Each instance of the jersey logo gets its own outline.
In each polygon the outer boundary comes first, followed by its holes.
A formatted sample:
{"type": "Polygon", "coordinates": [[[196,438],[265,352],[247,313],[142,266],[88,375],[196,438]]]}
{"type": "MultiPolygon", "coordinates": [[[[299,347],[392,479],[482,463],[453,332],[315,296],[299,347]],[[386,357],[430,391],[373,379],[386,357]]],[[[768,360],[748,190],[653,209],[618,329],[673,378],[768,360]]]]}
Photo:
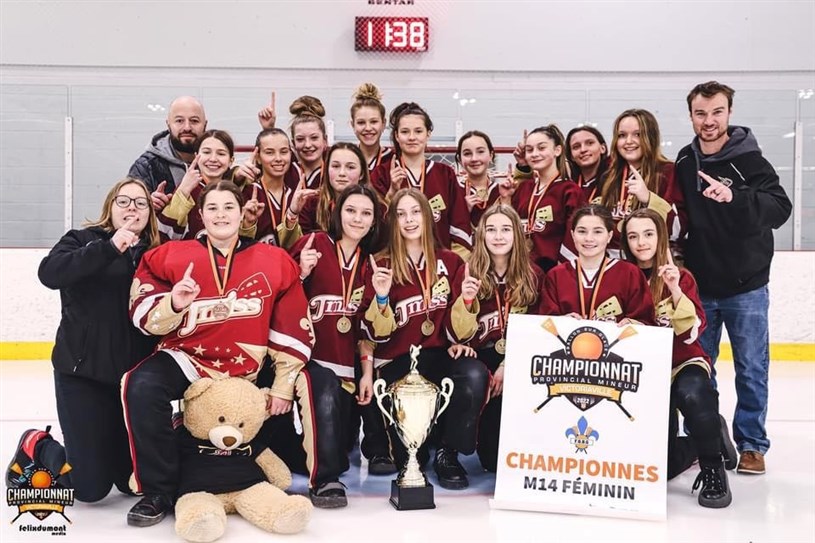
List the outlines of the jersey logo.
{"type": "Polygon", "coordinates": [[[616,321],[616,316],[622,314],[622,308],[616,296],[613,296],[608,299],[600,303],[596,310],[596,316],[597,320],[606,321],[616,321]]]}
{"type": "Polygon", "coordinates": [[[342,315],[353,316],[357,311],[359,307],[359,301],[361,301],[361,294],[358,301],[353,300],[353,295],[346,308],[343,307],[343,301],[341,296],[328,294],[315,296],[309,300],[309,307],[312,323],[318,322],[328,315],[342,315]]]}
{"type": "Polygon", "coordinates": [[[190,305],[184,325],[178,330],[178,335],[182,338],[193,333],[199,325],[211,324],[234,318],[244,318],[261,314],[263,306],[263,299],[271,296],[272,292],[267,278],[259,271],[244,281],[235,289],[228,292],[225,298],[197,299],[190,305]]]}
{"type": "Polygon", "coordinates": [[[441,195],[438,194],[428,200],[433,214],[434,222],[439,222],[441,218],[441,212],[447,208],[446,204],[444,200],[441,195]]]}
{"type": "Polygon", "coordinates": [[[447,296],[433,296],[430,301],[430,307],[426,311],[423,296],[420,294],[405,299],[397,303],[394,309],[395,318],[397,327],[402,327],[413,317],[419,315],[424,315],[437,309],[447,307],[447,296]]]}

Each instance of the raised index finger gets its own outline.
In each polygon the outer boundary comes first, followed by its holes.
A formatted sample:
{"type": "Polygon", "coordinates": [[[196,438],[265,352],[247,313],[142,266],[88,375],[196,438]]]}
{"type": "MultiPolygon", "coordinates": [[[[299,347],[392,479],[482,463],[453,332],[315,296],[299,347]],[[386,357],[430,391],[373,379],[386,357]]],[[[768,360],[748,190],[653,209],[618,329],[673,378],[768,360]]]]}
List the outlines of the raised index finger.
{"type": "Polygon", "coordinates": [[[372,269],[372,270],[375,274],[378,270],[379,269],[376,263],[376,261],[373,255],[369,255],[369,258],[372,269]]]}
{"type": "Polygon", "coordinates": [[[670,249],[669,247],[666,251],[667,255],[667,261],[670,265],[675,266],[670,249]]]}
{"type": "Polygon", "coordinates": [[[253,188],[251,200],[257,200],[257,185],[255,184],[253,184],[253,188]]]}
{"type": "Polygon", "coordinates": [[[271,100],[270,104],[271,108],[274,112],[275,109],[276,99],[276,91],[271,91],[271,100]]]}
{"type": "Polygon", "coordinates": [[[469,278],[471,277],[470,273],[469,264],[465,262],[465,266],[464,271],[465,278],[469,278]]]}
{"type": "Polygon", "coordinates": [[[312,232],[309,237],[305,246],[304,245],[304,250],[307,249],[311,249],[314,241],[315,234],[316,233],[312,232]]]}
{"type": "Polygon", "coordinates": [[[191,279],[191,274],[193,270],[194,266],[194,262],[190,262],[184,274],[183,279],[191,279]]]}

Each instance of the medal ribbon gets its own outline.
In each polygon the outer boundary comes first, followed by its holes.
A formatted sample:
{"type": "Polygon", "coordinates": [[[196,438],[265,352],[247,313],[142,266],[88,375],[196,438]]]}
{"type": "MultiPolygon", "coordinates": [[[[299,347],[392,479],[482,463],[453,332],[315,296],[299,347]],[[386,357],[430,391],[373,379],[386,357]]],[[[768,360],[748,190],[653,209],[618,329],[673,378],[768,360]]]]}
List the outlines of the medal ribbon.
{"type": "MultiPolygon", "coordinates": [[[[423,163],[420,176],[419,185],[419,190],[424,193],[425,180],[425,176],[427,167],[426,160],[423,163]]],[[[412,173],[409,169],[405,167],[402,157],[400,157],[399,160],[400,166],[405,169],[409,176],[412,177],[412,173]]]]}
{"type": "Polygon", "coordinates": [[[236,239],[233,243],[226,257],[226,264],[224,274],[222,280],[217,262],[215,251],[208,236],[207,238],[207,245],[212,269],[217,289],[220,297],[223,297],[228,281],[232,266],[233,257],[238,240],[236,239]]]}
{"type": "Polygon", "coordinates": [[[592,287],[592,292],[590,309],[588,314],[586,313],[585,302],[585,297],[581,279],[581,277],[585,277],[585,274],[582,269],[579,258],[578,257],[576,266],[577,272],[577,279],[580,303],[581,318],[590,319],[595,311],[596,300],[599,293],[599,287],[606,269],[605,265],[606,257],[604,256],[600,266],[596,280],[592,287]]]}
{"type": "Polygon", "coordinates": [[[495,286],[495,296],[498,312],[500,332],[501,332],[501,338],[505,337],[506,328],[509,312],[511,307],[510,303],[508,295],[502,304],[501,296],[499,291],[500,289],[498,285],[495,286]]]}
{"type": "MultiPolygon", "coordinates": [[[[478,190],[473,187],[469,176],[465,176],[465,194],[469,195],[471,190],[474,190],[476,195],[478,195],[478,190]]],[[[476,203],[475,206],[481,209],[485,208],[487,203],[488,197],[484,199],[479,203],[476,203]]],[[[489,189],[490,183],[488,177],[487,192],[487,196],[489,193],[489,189]]]]}
{"type": "Polygon", "coordinates": [[[625,214],[626,209],[626,201],[628,197],[628,192],[626,182],[629,176],[629,168],[627,164],[623,171],[621,182],[620,193],[620,198],[618,203],[618,207],[621,214],[625,214]]]}
{"type": "Polygon", "coordinates": [[[353,291],[353,284],[360,259],[359,257],[361,250],[358,246],[353,257],[354,262],[348,283],[346,285],[345,277],[343,272],[346,263],[345,256],[338,242],[337,241],[336,246],[337,257],[343,292],[342,297],[343,301],[342,312],[343,316],[346,316],[346,309],[350,301],[350,297],[353,291]]]}
{"type": "Polygon", "coordinates": [[[533,212],[536,212],[538,206],[548,190],[548,189],[559,177],[559,173],[547,184],[543,187],[539,196],[535,200],[534,194],[540,187],[540,177],[536,183],[535,187],[529,201],[527,215],[527,233],[531,233],[534,222],[533,212]]]}
{"type": "MultiPolygon", "coordinates": [[[[273,228],[273,232],[276,238],[277,236],[277,230],[278,222],[275,217],[272,202],[277,203],[277,200],[270,190],[266,189],[264,184],[264,189],[267,195],[269,212],[273,228]]],[[[287,189],[284,183],[282,192],[280,205],[281,213],[281,221],[285,220],[288,204],[288,199],[286,193],[287,189]]]]}
{"type": "Polygon", "coordinates": [[[430,321],[430,317],[429,315],[430,311],[429,307],[431,298],[430,293],[430,285],[429,266],[425,262],[425,280],[422,282],[421,272],[411,258],[410,260],[412,267],[416,272],[422,291],[423,299],[425,303],[426,320],[430,321]]]}

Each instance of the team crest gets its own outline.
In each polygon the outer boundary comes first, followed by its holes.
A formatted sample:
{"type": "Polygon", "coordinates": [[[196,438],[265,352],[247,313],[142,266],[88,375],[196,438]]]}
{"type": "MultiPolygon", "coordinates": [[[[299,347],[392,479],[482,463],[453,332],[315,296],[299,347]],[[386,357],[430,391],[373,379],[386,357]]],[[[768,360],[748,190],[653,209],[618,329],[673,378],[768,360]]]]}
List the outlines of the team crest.
{"type": "Polygon", "coordinates": [[[552,319],[546,319],[542,325],[545,330],[558,338],[564,348],[546,355],[534,355],[531,361],[530,376],[532,384],[548,385],[548,397],[533,410],[537,413],[552,399],[562,396],[583,412],[606,399],[617,405],[629,419],[633,421],[633,417],[622,404],[622,393],[627,392],[634,393],[638,390],[643,363],[628,361],[611,351],[617,343],[638,334],[632,325],[624,328],[618,337],[610,342],[603,332],[591,326],[583,326],[576,329],[564,340],[559,333],[552,319]]]}
{"type": "Polygon", "coordinates": [[[439,222],[441,218],[441,213],[446,209],[446,205],[444,200],[441,195],[438,194],[428,200],[433,214],[434,222],[439,222]]]}
{"type": "Polygon", "coordinates": [[[567,429],[565,433],[571,445],[575,446],[575,453],[581,452],[587,455],[587,449],[594,444],[599,437],[599,433],[589,425],[585,417],[581,416],[576,425],[567,429]]]}

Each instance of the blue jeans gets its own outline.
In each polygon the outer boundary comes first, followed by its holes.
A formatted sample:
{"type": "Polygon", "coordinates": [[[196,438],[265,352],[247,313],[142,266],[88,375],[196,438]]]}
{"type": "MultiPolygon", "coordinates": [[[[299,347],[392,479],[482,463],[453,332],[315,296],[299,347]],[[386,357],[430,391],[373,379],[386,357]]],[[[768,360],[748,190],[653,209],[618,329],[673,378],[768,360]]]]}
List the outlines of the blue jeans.
{"type": "MultiPolygon", "coordinates": [[[[768,403],[769,347],[768,318],[769,299],[768,286],[763,286],[751,291],[725,298],[701,297],[707,320],[707,327],[698,341],[715,365],[718,356],[723,324],[727,329],[733,352],[737,401],[733,422],[733,436],[740,452],[753,451],[765,454],[770,445],[765,426],[768,403]]],[[[717,386],[713,370],[713,386],[717,386]]]]}

